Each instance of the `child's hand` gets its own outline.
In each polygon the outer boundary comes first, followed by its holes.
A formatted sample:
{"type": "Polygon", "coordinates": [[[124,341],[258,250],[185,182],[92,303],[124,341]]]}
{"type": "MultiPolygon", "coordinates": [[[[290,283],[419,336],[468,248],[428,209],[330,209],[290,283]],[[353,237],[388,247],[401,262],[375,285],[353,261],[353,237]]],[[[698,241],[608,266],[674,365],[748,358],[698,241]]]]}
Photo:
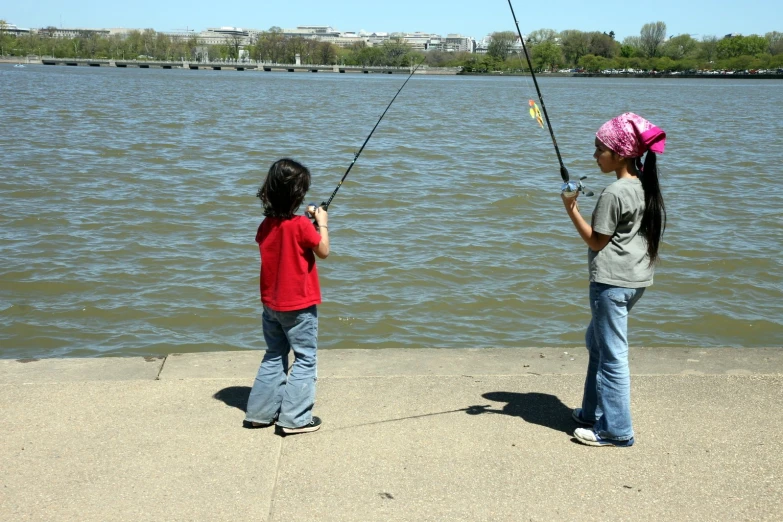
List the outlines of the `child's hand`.
{"type": "Polygon", "coordinates": [[[577,191],[573,196],[564,194],[566,193],[561,192],[561,198],[568,213],[576,212],[577,214],[579,211],[578,204],[577,200],[579,192],[577,191]]]}
{"type": "Polygon", "coordinates": [[[321,227],[327,227],[328,223],[328,215],[326,210],[319,206],[320,207],[316,207],[313,215],[318,226],[321,227]]]}

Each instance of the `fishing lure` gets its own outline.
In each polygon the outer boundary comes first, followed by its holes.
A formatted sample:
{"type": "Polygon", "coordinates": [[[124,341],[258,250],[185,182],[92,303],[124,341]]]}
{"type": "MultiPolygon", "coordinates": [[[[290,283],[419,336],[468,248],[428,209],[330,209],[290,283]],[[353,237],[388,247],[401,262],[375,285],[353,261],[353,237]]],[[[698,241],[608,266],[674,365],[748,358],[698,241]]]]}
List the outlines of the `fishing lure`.
{"type": "Polygon", "coordinates": [[[543,128],[543,121],[540,109],[539,108],[535,101],[531,99],[529,102],[530,108],[529,113],[531,118],[535,119],[541,128],[543,128]]]}

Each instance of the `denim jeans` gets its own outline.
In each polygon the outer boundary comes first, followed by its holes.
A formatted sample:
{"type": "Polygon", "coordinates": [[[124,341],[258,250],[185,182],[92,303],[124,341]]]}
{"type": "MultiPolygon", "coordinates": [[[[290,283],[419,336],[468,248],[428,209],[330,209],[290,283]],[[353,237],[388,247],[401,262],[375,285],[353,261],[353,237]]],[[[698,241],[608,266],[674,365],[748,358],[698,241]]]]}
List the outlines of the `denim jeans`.
{"type": "Polygon", "coordinates": [[[317,375],[317,337],[318,329],[317,306],[294,311],[280,312],[264,306],[263,318],[263,332],[267,347],[248,400],[245,420],[260,423],[272,423],[277,415],[277,425],[290,428],[296,428],[309,424],[312,419],[312,409],[314,404],[317,375]],[[288,356],[292,349],[294,353],[294,362],[288,375],[288,356]]]}
{"type": "Polygon", "coordinates": [[[644,292],[644,288],[626,288],[591,282],[589,292],[592,317],[585,336],[587,348],[589,352],[589,360],[582,404],[582,415],[585,420],[596,420],[593,430],[602,438],[620,440],[627,440],[633,438],[633,432],[630,408],[630,377],[628,361],[627,324],[628,313],[644,292]]]}

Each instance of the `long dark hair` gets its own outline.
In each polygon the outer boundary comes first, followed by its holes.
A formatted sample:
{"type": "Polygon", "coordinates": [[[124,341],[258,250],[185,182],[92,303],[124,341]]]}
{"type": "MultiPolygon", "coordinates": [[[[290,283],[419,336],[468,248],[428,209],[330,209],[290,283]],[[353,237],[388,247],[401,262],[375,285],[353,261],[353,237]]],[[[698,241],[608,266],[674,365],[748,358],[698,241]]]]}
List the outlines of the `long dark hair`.
{"type": "Polygon", "coordinates": [[[257,192],[257,197],[261,199],[264,207],[264,216],[287,219],[292,218],[303,201],[310,186],[311,178],[310,172],[305,166],[289,158],[283,158],[273,163],[270,168],[263,184],[257,192]]]}
{"type": "MultiPolygon", "coordinates": [[[[644,160],[643,169],[640,169],[639,176],[645,195],[645,209],[642,220],[640,230],[647,242],[647,251],[650,265],[654,265],[659,259],[658,252],[661,239],[665,230],[666,222],[666,211],[659,184],[656,153],[648,151],[644,160]]],[[[641,163],[641,159],[637,158],[637,168],[641,163]]]]}

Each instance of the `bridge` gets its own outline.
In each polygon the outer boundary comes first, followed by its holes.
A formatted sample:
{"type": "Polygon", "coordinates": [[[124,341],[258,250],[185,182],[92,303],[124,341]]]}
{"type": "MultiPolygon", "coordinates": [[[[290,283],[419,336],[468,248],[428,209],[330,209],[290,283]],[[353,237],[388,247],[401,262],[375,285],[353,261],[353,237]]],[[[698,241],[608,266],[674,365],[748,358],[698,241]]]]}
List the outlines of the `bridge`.
{"type": "MultiPolygon", "coordinates": [[[[237,71],[256,70],[262,72],[303,72],[316,73],[320,72],[335,73],[386,74],[411,74],[412,67],[357,66],[335,65],[268,64],[264,63],[215,62],[161,61],[119,60],[101,59],[44,58],[40,60],[43,65],[82,66],[93,67],[144,68],[204,70],[233,70],[237,71]]],[[[456,75],[461,69],[456,67],[433,67],[421,66],[415,74],[446,75],[456,75]]]]}

